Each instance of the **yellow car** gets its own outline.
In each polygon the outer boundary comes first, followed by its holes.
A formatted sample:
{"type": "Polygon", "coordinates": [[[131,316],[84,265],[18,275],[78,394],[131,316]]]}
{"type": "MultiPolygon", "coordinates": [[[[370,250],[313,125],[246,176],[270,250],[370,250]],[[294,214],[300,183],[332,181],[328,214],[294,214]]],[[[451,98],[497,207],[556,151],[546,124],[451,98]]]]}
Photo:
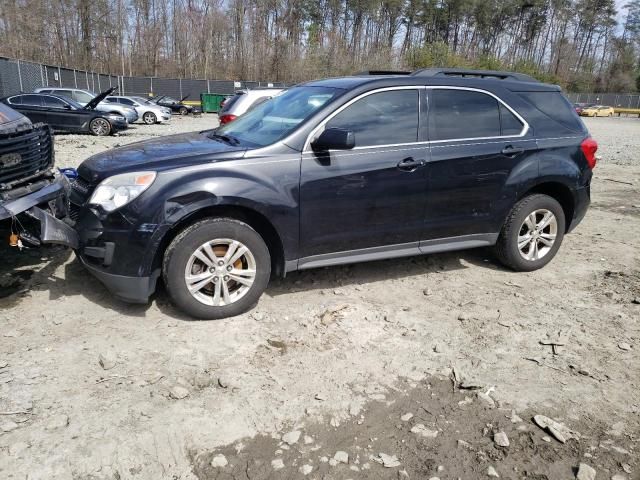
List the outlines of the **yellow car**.
{"type": "Polygon", "coordinates": [[[595,105],[594,106],[586,107],[581,110],[580,115],[588,117],[612,117],[614,114],[614,108],[609,106],[595,105]]]}

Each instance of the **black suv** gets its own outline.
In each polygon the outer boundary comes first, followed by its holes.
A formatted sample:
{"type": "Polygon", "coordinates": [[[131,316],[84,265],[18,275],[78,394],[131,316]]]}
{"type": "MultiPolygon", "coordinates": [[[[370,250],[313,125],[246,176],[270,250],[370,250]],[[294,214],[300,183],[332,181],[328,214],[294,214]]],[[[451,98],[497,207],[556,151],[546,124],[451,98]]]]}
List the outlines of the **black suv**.
{"type": "Polygon", "coordinates": [[[582,220],[590,201],[590,184],[597,146],[559,87],[540,83],[528,76],[505,72],[473,71],[435,69],[403,74],[365,75],[316,81],[296,86],[227,125],[214,130],[172,136],[126,146],[91,157],[80,166],[71,199],[80,243],[77,253],[82,263],[122,300],[147,302],[161,276],[174,303],[193,317],[211,319],[237,315],[249,309],[263,293],[271,276],[317,267],[494,245],[498,259],[513,270],[530,271],[546,265],[558,251],[564,236],[582,220]]]}

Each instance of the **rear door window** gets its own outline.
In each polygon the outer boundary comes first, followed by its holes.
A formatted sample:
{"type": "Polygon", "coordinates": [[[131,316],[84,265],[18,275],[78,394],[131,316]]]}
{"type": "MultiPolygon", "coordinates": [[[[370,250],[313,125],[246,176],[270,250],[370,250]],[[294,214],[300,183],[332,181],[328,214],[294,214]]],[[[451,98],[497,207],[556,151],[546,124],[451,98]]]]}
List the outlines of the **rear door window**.
{"type": "Polygon", "coordinates": [[[404,89],[375,93],[367,96],[355,102],[336,115],[327,123],[325,128],[339,128],[354,131],[356,147],[360,147],[415,143],[418,139],[419,115],[419,91],[415,89],[404,89]]]}
{"type": "Polygon", "coordinates": [[[429,113],[429,140],[449,140],[497,137],[501,135],[500,112],[499,103],[494,97],[480,92],[450,89],[433,89],[430,96],[429,113]]]}
{"type": "Polygon", "coordinates": [[[22,105],[33,106],[42,106],[42,102],[41,98],[43,98],[39,95],[22,95],[21,98],[21,103],[22,105]]]}

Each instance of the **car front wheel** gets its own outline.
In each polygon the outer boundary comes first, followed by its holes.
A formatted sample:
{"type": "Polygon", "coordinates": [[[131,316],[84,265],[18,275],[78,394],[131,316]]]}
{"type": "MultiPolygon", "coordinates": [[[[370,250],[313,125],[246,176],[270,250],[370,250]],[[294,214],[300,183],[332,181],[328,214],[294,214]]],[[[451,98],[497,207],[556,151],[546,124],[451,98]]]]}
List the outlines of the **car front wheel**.
{"type": "Polygon", "coordinates": [[[561,205],[552,197],[541,194],[533,194],[522,199],[513,207],[503,227],[495,248],[496,254],[501,263],[516,271],[533,271],[541,268],[551,261],[556,254],[562,242],[565,230],[565,216],[561,205]]]}
{"type": "Polygon", "coordinates": [[[156,123],[157,119],[156,115],[152,112],[145,112],[143,116],[143,120],[145,124],[150,125],[152,125],[156,123]]]}
{"type": "Polygon", "coordinates": [[[209,320],[236,316],[249,310],[257,301],[267,287],[271,271],[271,261],[269,251],[261,236],[247,224],[230,218],[212,218],[195,223],[176,236],[166,250],[163,265],[163,278],[168,292],[174,304],[193,318],[209,320]]]}
{"type": "Polygon", "coordinates": [[[185,107],[181,107],[179,110],[180,115],[184,116],[188,114],[189,113],[187,108],[185,107]]]}
{"type": "Polygon", "coordinates": [[[90,123],[89,127],[92,134],[98,136],[108,136],[111,132],[112,128],[110,122],[103,118],[94,118],[90,123]]]}

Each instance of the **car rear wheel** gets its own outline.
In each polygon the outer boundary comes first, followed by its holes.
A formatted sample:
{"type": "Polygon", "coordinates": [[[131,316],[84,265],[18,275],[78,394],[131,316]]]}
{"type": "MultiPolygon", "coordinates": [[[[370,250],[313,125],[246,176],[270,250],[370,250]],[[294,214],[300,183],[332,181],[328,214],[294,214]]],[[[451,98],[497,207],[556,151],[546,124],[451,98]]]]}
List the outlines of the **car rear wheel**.
{"type": "Polygon", "coordinates": [[[188,114],[189,113],[187,108],[185,107],[181,107],[179,110],[180,115],[182,115],[184,116],[188,114]]]}
{"type": "Polygon", "coordinates": [[[261,236],[247,224],[230,218],[215,218],[201,221],[187,228],[174,239],[166,250],[163,265],[163,276],[166,287],[174,304],[189,315],[198,319],[217,319],[235,316],[248,311],[258,300],[266,288],[271,274],[271,261],[269,251],[261,236]]]}
{"type": "Polygon", "coordinates": [[[496,254],[501,263],[516,271],[533,271],[541,268],[551,261],[556,254],[562,242],[565,230],[565,219],[564,212],[560,204],[552,197],[541,194],[533,194],[522,199],[512,209],[503,227],[495,248],[496,254]]]}
{"type": "Polygon", "coordinates": [[[156,123],[157,119],[156,115],[152,112],[145,112],[143,116],[143,120],[145,124],[152,125],[156,123]]]}
{"type": "Polygon", "coordinates": [[[110,122],[103,118],[94,118],[90,123],[89,127],[92,134],[98,136],[108,136],[111,132],[112,128],[110,122]]]}

